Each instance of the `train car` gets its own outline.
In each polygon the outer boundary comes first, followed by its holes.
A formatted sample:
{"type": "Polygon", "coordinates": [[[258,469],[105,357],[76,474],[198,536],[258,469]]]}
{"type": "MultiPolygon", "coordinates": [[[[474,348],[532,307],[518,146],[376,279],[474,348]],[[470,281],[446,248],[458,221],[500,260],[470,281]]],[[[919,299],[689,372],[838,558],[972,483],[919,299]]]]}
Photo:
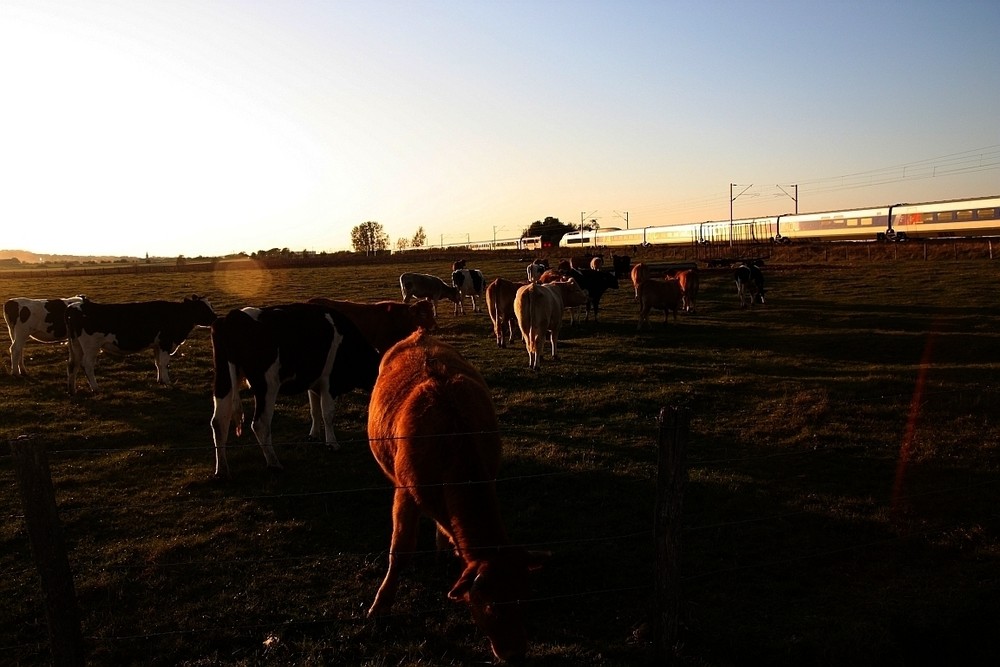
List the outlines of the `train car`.
{"type": "Polygon", "coordinates": [[[559,247],[570,248],[603,246],[608,245],[607,241],[615,242],[613,232],[621,231],[620,228],[604,228],[597,230],[579,230],[566,233],[560,240],[559,247]]]}
{"type": "Polygon", "coordinates": [[[1000,196],[979,199],[946,201],[911,205],[903,204],[892,207],[891,216],[891,223],[886,233],[887,237],[902,240],[919,237],[946,237],[992,235],[1000,232],[1000,196]]]}
{"type": "Polygon", "coordinates": [[[542,236],[533,236],[531,237],[521,237],[519,245],[519,249],[524,250],[539,250],[543,248],[542,236]]]}
{"type": "Polygon", "coordinates": [[[873,240],[886,233],[890,227],[889,222],[891,206],[886,207],[800,214],[781,215],[777,217],[775,241],[784,243],[803,240],[873,240]]]}

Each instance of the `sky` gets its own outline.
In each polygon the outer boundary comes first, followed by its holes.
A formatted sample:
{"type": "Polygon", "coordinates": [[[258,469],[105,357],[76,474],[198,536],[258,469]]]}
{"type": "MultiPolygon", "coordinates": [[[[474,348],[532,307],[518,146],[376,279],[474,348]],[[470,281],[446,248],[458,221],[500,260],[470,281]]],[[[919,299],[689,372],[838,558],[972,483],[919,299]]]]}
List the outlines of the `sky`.
{"type": "Polygon", "coordinates": [[[422,228],[432,245],[517,237],[534,221],[553,216],[567,223],[594,220],[602,227],[641,227],[737,217],[1000,195],[1000,3],[995,0],[724,1],[552,0],[349,0],[0,0],[0,248],[57,254],[175,257],[215,256],[274,248],[323,251],[349,250],[351,229],[368,220],[380,223],[394,245],[422,228]]]}

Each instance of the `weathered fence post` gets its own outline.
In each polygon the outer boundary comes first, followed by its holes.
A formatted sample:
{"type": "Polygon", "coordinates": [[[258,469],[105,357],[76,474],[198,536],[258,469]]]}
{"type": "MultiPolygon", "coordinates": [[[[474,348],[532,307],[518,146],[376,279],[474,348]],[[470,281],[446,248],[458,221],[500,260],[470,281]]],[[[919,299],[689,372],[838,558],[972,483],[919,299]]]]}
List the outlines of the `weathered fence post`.
{"type": "Polygon", "coordinates": [[[655,617],[653,630],[655,659],[659,664],[672,664],[674,660],[674,647],[676,643],[679,611],[679,572],[682,507],[684,488],[687,479],[686,448],[690,411],[686,408],[665,408],[659,413],[658,460],[654,538],[656,559],[655,568],[655,617]]]}
{"type": "Polygon", "coordinates": [[[84,664],[83,643],[76,597],[61,526],[58,517],[50,471],[44,445],[27,438],[21,438],[10,442],[15,474],[19,487],[31,549],[39,575],[45,600],[46,614],[53,665],[78,667],[84,664]]]}

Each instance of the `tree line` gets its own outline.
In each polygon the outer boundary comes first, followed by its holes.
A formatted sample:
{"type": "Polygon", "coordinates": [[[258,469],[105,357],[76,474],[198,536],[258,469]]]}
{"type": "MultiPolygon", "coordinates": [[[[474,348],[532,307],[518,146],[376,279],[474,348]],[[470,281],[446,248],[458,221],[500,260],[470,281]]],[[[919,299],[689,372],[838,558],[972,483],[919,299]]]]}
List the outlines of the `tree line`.
{"type": "MultiPolygon", "coordinates": [[[[371,254],[390,249],[390,240],[382,225],[375,221],[366,221],[354,227],[351,231],[351,243],[355,252],[371,254]]],[[[582,228],[580,226],[561,222],[557,217],[547,217],[543,220],[536,220],[521,232],[521,237],[541,237],[543,245],[557,246],[565,233],[582,228]]],[[[395,244],[397,250],[416,249],[425,247],[428,239],[424,228],[419,226],[412,238],[400,237],[395,244]]],[[[583,225],[585,229],[590,227],[583,225]]]]}

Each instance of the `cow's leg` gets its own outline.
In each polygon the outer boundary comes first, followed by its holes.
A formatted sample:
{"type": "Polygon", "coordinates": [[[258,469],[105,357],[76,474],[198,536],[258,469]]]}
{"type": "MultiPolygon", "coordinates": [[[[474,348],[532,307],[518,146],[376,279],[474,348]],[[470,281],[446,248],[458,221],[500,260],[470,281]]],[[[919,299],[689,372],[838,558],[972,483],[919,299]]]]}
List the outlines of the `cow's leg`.
{"type": "Polygon", "coordinates": [[[12,343],[9,349],[11,357],[11,371],[14,376],[19,376],[26,375],[26,371],[23,358],[26,341],[26,337],[19,337],[12,333],[12,343]]]}
{"type": "Polygon", "coordinates": [[[407,489],[396,489],[394,494],[393,515],[393,530],[390,547],[389,562],[387,573],[368,612],[369,616],[385,613],[391,608],[398,588],[400,572],[411,559],[417,545],[418,530],[420,511],[410,496],[407,489]]]}
{"type": "Polygon", "coordinates": [[[282,468],[274,450],[272,442],[271,425],[279,386],[276,362],[265,376],[263,391],[254,386],[255,406],[251,427],[262,450],[269,468],[282,468]]]}
{"type": "Polygon", "coordinates": [[[551,348],[551,354],[553,361],[557,356],[557,334],[556,330],[550,330],[549,335],[550,344],[551,348]]]}
{"type": "Polygon", "coordinates": [[[230,422],[233,418],[233,398],[232,394],[236,393],[235,387],[227,396],[213,398],[213,414],[211,422],[215,452],[215,477],[223,476],[230,477],[230,471],[226,454],[226,445],[230,422]]]}
{"type": "MultiPolygon", "coordinates": [[[[94,370],[97,358],[100,352],[100,345],[90,340],[83,341],[77,340],[79,356],[77,368],[82,367],[87,378],[90,389],[94,393],[98,393],[98,387],[94,370]]],[[[73,371],[73,384],[75,384],[76,373],[73,371]]]]}
{"type": "MultiPolygon", "coordinates": [[[[71,339],[69,343],[69,355],[67,375],[68,375],[68,392],[72,395],[76,393],[76,388],[78,373],[84,364],[84,357],[85,353],[79,339],[71,339]]],[[[91,388],[96,384],[96,380],[91,388]]]]}
{"type": "Polygon", "coordinates": [[[311,423],[309,435],[312,438],[318,438],[322,436],[321,429],[321,419],[322,409],[320,397],[315,391],[309,389],[308,395],[311,423]]]}
{"type": "Polygon", "coordinates": [[[336,438],[334,429],[333,418],[335,410],[336,400],[330,393],[326,387],[319,391],[309,390],[311,415],[314,423],[316,422],[318,416],[322,421],[326,445],[335,450],[339,450],[340,446],[336,438]]]}
{"type": "Polygon", "coordinates": [[[169,363],[171,358],[169,353],[162,349],[157,345],[153,345],[153,354],[154,362],[157,372],[157,383],[167,385],[171,383],[168,370],[169,363]]]}

